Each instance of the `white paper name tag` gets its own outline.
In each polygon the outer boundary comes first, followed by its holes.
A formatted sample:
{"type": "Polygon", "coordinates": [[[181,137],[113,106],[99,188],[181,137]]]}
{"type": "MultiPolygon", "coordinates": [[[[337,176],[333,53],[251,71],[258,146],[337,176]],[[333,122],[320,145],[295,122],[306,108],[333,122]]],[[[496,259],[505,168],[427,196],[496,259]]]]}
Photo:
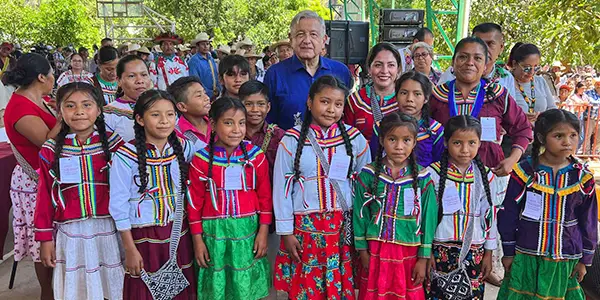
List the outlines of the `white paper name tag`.
{"type": "Polygon", "coordinates": [[[462,209],[463,207],[462,202],[455,185],[452,182],[451,185],[447,185],[444,193],[442,201],[443,209],[443,214],[452,214],[462,209]]]}
{"type": "Polygon", "coordinates": [[[480,120],[482,129],[482,133],[481,140],[484,141],[493,142],[497,140],[496,122],[496,118],[486,117],[481,117],[480,120]]]}
{"type": "Polygon", "coordinates": [[[350,163],[350,157],[346,153],[342,153],[336,152],[333,156],[330,164],[330,168],[328,176],[330,179],[346,181],[347,180],[348,174],[348,170],[350,163]]]}
{"type": "MultiPolygon", "coordinates": [[[[403,201],[404,205],[404,215],[407,216],[412,215],[412,212],[415,206],[415,196],[414,189],[412,188],[407,188],[405,189],[404,190],[404,197],[403,201]]],[[[420,195],[421,193],[420,187],[417,191],[417,194],[420,195]]]]}
{"type": "Polygon", "coordinates": [[[60,181],[61,183],[76,184],[82,182],[82,177],[81,170],[80,161],[78,157],[64,157],[59,159],[59,163],[60,181]]]}
{"type": "Polygon", "coordinates": [[[225,169],[225,177],[224,181],[225,185],[224,189],[227,190],[241,190],[242,188],[242,179],[241,174],[242,176],[243,167],[239,165],[233,165],[235,166],[230,166],[225,169]]]}
{"type": "Polygon", "coordinates": [[[525,207],[522,214],[524,216],[530,218],[534,220],[540,220],[542,216],[542,211],[543,207],[542,200],[542,196],[533,192],[527,192],[526,195],[525,207]]]}

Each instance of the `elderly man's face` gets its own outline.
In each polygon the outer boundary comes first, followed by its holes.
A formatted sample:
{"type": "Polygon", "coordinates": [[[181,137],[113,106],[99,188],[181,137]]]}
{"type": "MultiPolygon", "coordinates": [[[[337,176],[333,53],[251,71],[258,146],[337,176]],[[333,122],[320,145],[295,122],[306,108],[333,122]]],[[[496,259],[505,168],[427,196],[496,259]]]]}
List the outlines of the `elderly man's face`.
{"type": "Polygon", "coordinates": [[[171,41],[163,41],[160,46],[162,51],[163,51],[163,54],[168,56],[173,54],[175,51],[175,46],[173,42],[171,41]]]}
{"type": "Polygon", "coordinates": [[[313,59],[319,55],[324,46],[326,36],[320,23],[317,19],[305,18],[299,21],[294,27],[291,36],[292,48],[299,59],[306,60],[313,59]]]}

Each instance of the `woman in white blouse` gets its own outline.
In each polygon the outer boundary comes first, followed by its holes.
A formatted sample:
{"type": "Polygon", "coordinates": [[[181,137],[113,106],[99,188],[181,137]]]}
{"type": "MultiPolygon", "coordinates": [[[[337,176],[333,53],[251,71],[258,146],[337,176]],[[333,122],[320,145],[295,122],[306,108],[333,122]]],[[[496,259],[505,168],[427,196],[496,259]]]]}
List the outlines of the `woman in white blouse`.
{"type": "Polygon", "coordinates": [[[540,70],[540,64],[541,54],[537,46],[530,44],[517,43],[511,51],[509,58],[509,64],[515,79],[515,86],[516,94],[515,101],[523,110],[531,123],[535,122],[539,113],[543,112],[556,106],[553,96],[544,78],[535,74],[540,70]]]}
{"type": "Polygon", "coordinates": [[[79,53],[73,53],[70,58],[70,69],[62,73],[59,77],[57,81],[57,86],[60,87],[68,83],[75,82],[83,82],[91,84],[93,83],[93,74],[84,70],[84,63],[83,59],[79,53]]]}

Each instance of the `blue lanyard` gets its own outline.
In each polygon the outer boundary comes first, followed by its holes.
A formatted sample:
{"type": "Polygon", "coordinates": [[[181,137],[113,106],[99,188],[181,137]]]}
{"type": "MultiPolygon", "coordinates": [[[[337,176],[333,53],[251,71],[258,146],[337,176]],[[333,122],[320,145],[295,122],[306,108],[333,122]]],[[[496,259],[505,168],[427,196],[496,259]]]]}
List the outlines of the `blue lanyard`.
{"type": "MultiPolygon", "coordinates": [[[[484,87],[485,83],[485,79],[481,79],[478,88],[477,96],[473,107],[470,115],[477,118],[483,105],[485,93],[484,87]]],[[[457,80],[453,80],[448,83],[449,90],[448,99],[449,108],[450,112],[450,116],[453,117],[458,115],[458,108],[455,99],[455,81],[457,80]]],[[[468,94],[466,97],[468,98],[468,94]]],[[[465,97],[465,95],[462,96],[465,97]]]]}

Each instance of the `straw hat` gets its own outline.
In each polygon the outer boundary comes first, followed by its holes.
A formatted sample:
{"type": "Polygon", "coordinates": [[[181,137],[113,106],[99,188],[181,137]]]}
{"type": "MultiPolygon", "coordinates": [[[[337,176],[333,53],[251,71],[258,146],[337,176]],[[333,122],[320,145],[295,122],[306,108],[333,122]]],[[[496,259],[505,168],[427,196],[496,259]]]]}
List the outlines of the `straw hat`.
{"type": "Polygon", "coordinates": [[[192,45],[195,45],[200,42],[204,41],[208,41],[208,42],[212,41],[207,33],[203,32],[200,33],[196,35],[196,36],[191,42],[192,45]]]}
{"type": "Polygon", "coordinates": [[[162,33],[156,37],[155,36],[154,42],[156,43],[160,43],[164,41],[170,41],[176,44],[182,44],[183,42],[183,38],[182,38],[176,34],[169,32],[164,32],[162,33]]]}
{"type": "Polygon", "coordinates": [[[137,51],[142,47],[138,44],[130,44],[129,46],[128,44],[127,52],[130,52],[137,51]]]}
{"type": "Polygon", "coordinates": [[[219,46],[216,51],[218,51],[228,55],[230,55],[231,48],[227,45],[219,45],[219,46]]]}
{"type": "Polygon", "coordinates": [[[291,47],[291,43],[289,39],[282,39],[275,43],[270,46],[270,51],[274,52],[279,46],[286,45],[291,47]]]}
{"type": "Polygon", "coordinates": [[[150,50],[147,47],[144,46],[140,47],[137,51],[138,53],[151,54],[150,50]]]}
{"type": "Polygon", "coordinates": [[[246,52],[242,54],[244,55],[240,54],[240,55],[244,56],[246,58],[255,58],[259,59],[263,57],[262,56],[258,54],[257,55],[254,51],[250,51],[246,52]]]}
{"type": "Polygon", "coordinates": [[[244,46],[254,46],[253,42],[247,37],[245,38],[241,41],[237,43],[237,47],[240,48],[244,46]]]}
{"type": "Polygon", "coordinates": [[[552,67],[559,67],[561,71],[566,69],[566,67],[564,67],[560,61],[554,61],[551,66],[552,67]]]}
{"type": "Polygon", "coordinates": [[[187,45],[181,44],[179,45],[177,45],[177,49],[180,51],[184,52],[186,51],[190,51],[191,49],[186,46],[187,45]]]}

